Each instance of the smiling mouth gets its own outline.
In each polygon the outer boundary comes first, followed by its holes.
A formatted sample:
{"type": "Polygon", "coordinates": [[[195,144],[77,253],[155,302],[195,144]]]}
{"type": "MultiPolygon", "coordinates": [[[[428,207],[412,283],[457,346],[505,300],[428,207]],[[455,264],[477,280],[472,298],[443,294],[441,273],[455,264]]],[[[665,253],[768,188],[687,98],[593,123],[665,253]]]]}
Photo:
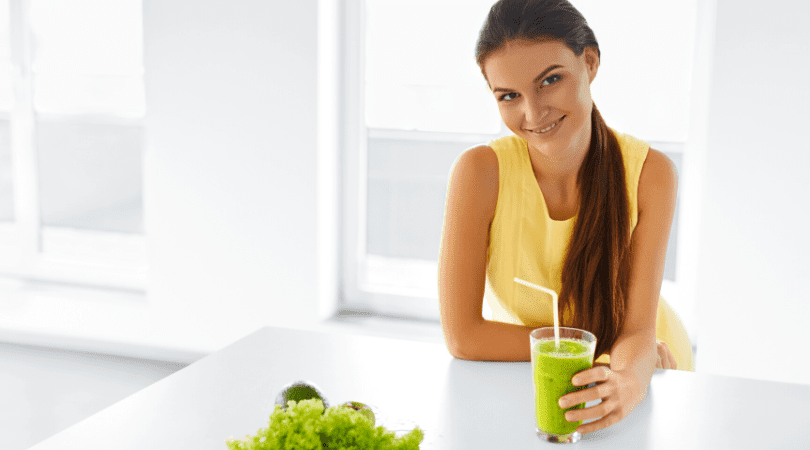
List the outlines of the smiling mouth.
{"type": "Polygon", "coordinates": [[[566,114],[559,119],[547,127],[542,129],[536,130],[526,130],[528,131],[535,134],[541,134],[546,133],[552,130],[558,126],[566,116],[566,114]]]}

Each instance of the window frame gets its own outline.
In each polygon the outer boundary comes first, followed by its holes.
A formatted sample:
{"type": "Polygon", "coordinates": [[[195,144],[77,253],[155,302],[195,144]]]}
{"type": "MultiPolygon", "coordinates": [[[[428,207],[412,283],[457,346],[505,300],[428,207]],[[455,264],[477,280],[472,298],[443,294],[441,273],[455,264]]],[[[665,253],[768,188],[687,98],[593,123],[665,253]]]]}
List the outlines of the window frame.
{"type": "MultiPolygon", "coordinates": [[[[364,45],[366,20],[363,0],[346,0],[343,4],[341,33],[342,37],[340,50],[343,62],[343,93],[341,105],[343,137],[341,146],[343,150],[342,197],[342,227],[340,253],[341,300],[339,310],[436,321],[440,318],[437,298],[382,285],[362,284],[359,278],[365,252],[365,241],[359,237],[366,235],[366,218],[367,177],[365,169],[360,169],[367,167],[367,140],[370,136],[425,140],[458,140],[475,145],[500,135],[370,129],[366,127],[364,117],[364,45]]],[[[501,123],[501,133],[506,128],[501,123]]]]}
{"type": "Polygon", "coordinates": [[[130,291],[146,292],[148,276],[145,234],[139,235],[43,226],[41,222],[35,130],[37,119],[59,123],[88,123],[144,126],[144,118],[128,118],[111,115],[83,115],[37,114],[34,108],[32,58],[32,45],[33,37],[30,21],[31,0],[9,0],[9,43],[12,57],[14,103],[10,112],[0,115],[9,121],[9,128],[13,186],[14,218],[12,222],[0,224],[0,249],[9,256],[0,261],[0,275],[25,279],[130,291]],[[46,250],[45,243],[72,250],[71,256],[46,250]]]}

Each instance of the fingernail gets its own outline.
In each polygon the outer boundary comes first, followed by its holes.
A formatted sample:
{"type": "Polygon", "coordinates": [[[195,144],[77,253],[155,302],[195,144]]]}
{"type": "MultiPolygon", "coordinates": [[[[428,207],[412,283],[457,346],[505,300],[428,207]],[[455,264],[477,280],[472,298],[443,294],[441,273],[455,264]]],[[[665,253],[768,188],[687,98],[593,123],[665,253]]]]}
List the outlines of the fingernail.
{"type": "Polygon", "coordinates": [[[561,408],[566,408],[567,406],[567,402],[563,400],[559,400],[559,402],[558,403],[561,408]]]}

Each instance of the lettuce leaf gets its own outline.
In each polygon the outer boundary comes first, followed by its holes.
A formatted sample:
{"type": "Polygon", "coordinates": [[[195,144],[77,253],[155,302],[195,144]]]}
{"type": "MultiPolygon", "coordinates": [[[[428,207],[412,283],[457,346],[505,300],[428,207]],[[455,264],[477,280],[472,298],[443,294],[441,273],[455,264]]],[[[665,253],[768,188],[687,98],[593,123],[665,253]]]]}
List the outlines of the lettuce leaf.
{"type": "Polygon", "coordinates": [[[417,450],[424,437],[424,432],[418,427],[401,437],[382,426],[375,427],[367,418],[357,411],[344,407],[331,407],[324,410],[323,402],[319,399],[309,399],[298,402],[289,401],[287,409],[282,409],[278,404],[270,417],[268,427],[259,429],[255,436],[246,436],[240,440],[230,438],[225,441],[230,450],[320,450],[324,449],[343,450],[417,450]]]}

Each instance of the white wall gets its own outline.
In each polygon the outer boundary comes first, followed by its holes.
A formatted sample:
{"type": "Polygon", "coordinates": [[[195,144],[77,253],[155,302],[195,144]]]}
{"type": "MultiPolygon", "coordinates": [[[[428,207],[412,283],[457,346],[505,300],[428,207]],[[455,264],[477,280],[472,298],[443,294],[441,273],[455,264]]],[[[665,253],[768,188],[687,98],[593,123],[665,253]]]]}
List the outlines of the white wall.
{"type": "Polygon", "coordinates": [[[146,0],[144,9],[146,86],[147,91],[146,226],[151,245],[149,301],[164,308],[205,341],[215,343],[204,335],[221,328],[217,341],[259,324],[295,324],[317,312],[317,252],[316,248],[317,198],[317,2],[313,0],[291,2],[190,0],[146,0]]]}
{"type": "Polygon", "coordinates": [[[765,3],[755,0],[717,0],[714,58],[708,114],[697,288],[699,329],[698,370],[727,375],[795,382],[810,383],[810,360],[803,356],[808,338],[807,324],[810,319],[810,234],[807,229],[810,222],[810,142],[807,138],[810,98],[810,89],[806,75],[810,70],[810,61],[802,55],[810,41],[807,19],[810,15],[810,3],[787,0],[776,0],[765,3]]]}
{"type": "Polygon", "coordinates": [[[326,243],[319,241],[319,223],[330,223],[319,213],[318,196],[331,191],[319,183],[318,1],[212,0],[144,0],[145,83],[147,97],[144,212],[149,251],[149,284],[146,299],[126,295],[114,301],[104,297],[23,292],[0,305],[0,339],[137,354],[143,346],[169,351],[166,355],[211,353],[263,325],[307,327],[330,310],[321,306],[330,293],[319,289],[318,282],[335,264],[319,264],[326,243]]]}

